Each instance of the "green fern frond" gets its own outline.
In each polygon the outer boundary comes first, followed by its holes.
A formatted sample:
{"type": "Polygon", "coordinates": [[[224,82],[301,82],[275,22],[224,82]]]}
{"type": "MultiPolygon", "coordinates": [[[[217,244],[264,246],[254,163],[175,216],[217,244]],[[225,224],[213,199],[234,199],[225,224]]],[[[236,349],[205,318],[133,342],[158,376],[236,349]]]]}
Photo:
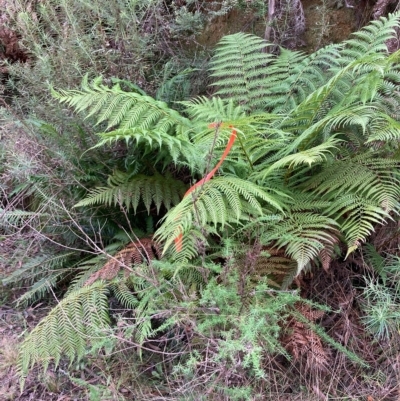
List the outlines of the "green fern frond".
{"type": "Polygon", "coordinates": [[[96,115],[98,124],[103,122],[107,122],[107,130],[117,126],[121,129],[127,130],[135,127],[147,131],[154,130],[167,133],[174,127],[179,127],[190,128],[190,121],[181,116],[177,111],[170,109],[166,103],[155,100],[149,96],[145,96],[136,92],[127,92],[123,91],[118,83],[110,88],[102,84],[102,78],[98,77],[93,82],[89,83],[86,75],[82,83],[82,90],[58,91],[52,90],[52,93],[55,98],[73,108],[78,112],[88,111],[86,118],[96,115]]]}
{"type": "Polygon", "coordinates": [[[321,171],[301,184],[299,188],[304,188],[313,196],[324,201],[330,202],[329,206],[324,209],[324,213],[333,218],[339,223],[341,231],[344,235],[349,248],[349,253],[354,250],[373,232],[375,224],[382,224],[389,218],[389,212],[399,212],[400,183],[398,171],[399,165],[397,160],[378,158],[371,153],[363,153],[359,156],[333,161],[324,165],[321,171]]]}
{"type": "Polygon", "coordinates": [[[336,221],[329,217],[308,212],[297,212],[289,215],[280,223],[272,227],[262,235],[262,241],[265,243],[272,243],[279,248],[283,248],[288,256],[297,262],[297,275],[312,261],[327,244],[331,244],[337,242],[338,226],[336,221]]]}
{"type": "Polygon", "coordinates": [[[376,111],[373,119],[367,128],[367,132],[368,138],[366,144],[374,145],[375,142],[385,142],[389,143],[392,141],[394,142],[400,140],[400,125],[399,121],[392,118],[389,115],[376,111]]]}
{"type": "Polygon", "coordinates": [[[263,113],[253,113],[250,115],[246,115],[243,108],[234,104],[232,99],[225,100],[217,97],[210,100],[203,98],[197,98],[193,101],[184,103],[188,113],[193,118],[196,129],[192,136],[193,143],[199,151],[208,152],[211,148],[213,151],[213,155],[218,160],[221,154],[224,150],[231,134],[233,127],[237,133],[237,140],[227,158],[243,165],[243,161],[250,168],[259,160],[265,158],[266,154],[275,152],[278,149],[283,147],[290,139],[290,134],[280,130],[274,126],[274,122],[280,118],[276,115],[263,113]],[[215,123],[210,129],[210,123],[215,123]]]}
{"type": "Polygon", "coordinates": [[[102,84],[101,77],[97,78],[90,84],[86,75],[83,81],[81,91],[73,90],[52,91],[53,96],[61,102],[73,107],[78,112],[87,111],[86,118],[96,115],[98,124],[106,122],[108,132],[99,134],[101,139],[95,147],[101,146],[123,140],[127,142],[135,141],[139,143],[143,142],[153,149],[165,147],[170,152],[172,159],[177,162],[179,155],[190,161],[191,156],[195,153],[193,148],[188,140],[187,134],[192,127],[191,122],[176,111],[170,108],[166,103],[155,100],[136,91],[132,92],[123,91],[118,83],[110,88],[102,84]]]}
{"type": "Polygon", "coordinates": [[[172,70],[168,62],[164,69],[164,81],[158,89],[156,95],[156,99],[171,104],[178,101],[183,100],[188,97],[190,90],[190,83],[189,76],[196,70],[188,68],[180,72],[175,75],[171,76],[172,70]]]}
{"type": "Polygon", "coordinates": [[[0,227],[3,228],[16,227],[20,227],[24,222],[45,217],[47,218],[51,216],[50,214],[46,213],[31,212],[22,210],[4,210],[0,207],[0,227]]]}
{"type": "Polygon", "coordinates": [[[309,95],[326,82],[329,69],[333,66],[338,65],[339,49],[339,45],[330,45],[308,56],[299,52],[294,52],[286,49],[282,49],[279,55],[270,66],[267,79],[268,87],[264,95],[266,107],[275,113],[280,112],[285,113],[299,105],[309,95]]]}
{"type": "Polygon", "coordinates": [[[211,76],[217,78],[216,82],[212,84],[218,87],[217,95],[221,95],[232,98],[235,104],[239,104],[247,111],[261,108],[265,98],[259,96],[260,87],[259,86],[262,78],[268,75],[268,65],[274,56],[261,51],[267,46],[266,42],[256,36],[242,33],[238,33],[231,35],[225,36],[220,42],[215,54],[211,62],[211,76]]]}
{"type": "Polygon", "coordinates": [[[30,304],[39,299],[43,299],[45,294],[46,295],[49,293],[65,275],[65,271],[61,270],[47,273],[45,277],[42,278],[37,281],[22,295],[17,299],[17,305],[26,305],[30,304]]]}
{"type": "Polygon", "coordinates": [[[7,285],[16,283],[19,281],[25,280],[30,282],[34,281],[35,277],[45,272],[51,271],[64,266],[68,262],[69,258],[75,256],[75,253],[71,251],[72,252],[67,252],[56,254],[43,253],[30,259],[25,263],[18,269],[17,269],[2,280],[3,285],[7,285]]]}
{"type": "Polygon", "coordinates": [[[162,225],[156,233],[156,237],[158,241],[164,242],[164,253],[172,244],[176,238],[183,234],[184,240],[187,233],[194,227],[205,227],[209,224],[214,227],[219,226],[223,227],[226,224],[237,223],[241,220],[247,220],[250,213],[256,216],[262,214],[264,209],[261,201],[274,210],[283,211],[284,205],[283,199],[285,195],[273,189],[262,188],[251,182],[234,177],[226,176],[215,178],[205,184],[189,196],[185,197],[178,205],[167,214],[163,221],[162,225]]]}
{"type": "Polygon", "coordinates": [[[107,329],[109,324],[107,295],[108,291],[107,286],[103,283],[95,283],[94,285],[72,292],[57,305],[30,333],[21,345],[18,364],[19,373],[23,377],[27,374],[28,370],[37,364],[41,366],[46,370],[52,361],[57,367],[63,354],[72,362],[77,359],[79,360],[85,353],[88,343],[106,334],[100,332],[107,329]]]}
{"type": "Polygon", "coordinates": [[[349,63],[350,61],[358,59],[367,54],[375,54],[380,53],[387,54],[387,49],[386,42],[394,36],[395,32],[395,27],[397,27],[399,23],[399,13],[391,14],[387,17],[382,17],[378,20],[372,21],[358,32],[352,33],[352,38],[344,42],[345,46],[341,53],[342,58],[341,63],[349,63]]]}
{"type": "Polygon", "coordinates": [[[31,284],[31,287],[22,295],[16,300],[19,305],[26,305],[44,297],[51,289],[55,287],[59,281],[73,272],[74,268],[74,261],[76,257],[75,252],[65,252],[58,254],[42,254],[32,258],[25,263],[19,268],[2,280],[3,285],[8,285],[22,282],[31,284]]]}
{"type": "Polygon", "coordinates": [[[245,118],[246,116],[244,110],[241,106],[236,105],[232,99],[225,100],[218,97],[213,97],[209,99],[205,97],[199,97],[187,102],[180,102],[186,106],[186,110],[190,117],[203,123],[214,123],[223,122],[225,126],[233,124],[236,128],[240,128],[240,123],[238,126],[237,121],[245,118]]]}
{"type": "Polygon", "coordinates": [[[312,93],[292,111],[292,113],[282,120],[281,129],[294,130],[301,133],[286,149],[279,153],[276,157],[278,159],[299,149],[310,147],[316,139],[320,139],[322,134],[325,130],[329,132],[329,128],[353,125],[360,126],[365,130],[371,116],[372,112],[370,107],[357,105],[351,105],[347,104],[345,108],[339,105],[332,109],[330,98],[334,93],[335,89],[340,82],[353,67],[359,63],[357,60],[354,64],[350,64],[339,71],[325,84],[312,93]]]}
{"type": "Polygon", "coordinates": [[[333,136],[326,141],[324,143],[297,153],[283,157],[279,160],[274,163],[269,167],[263,170],[260,176],[263,180],[273,171],[287,166],[290,170],[300,165],[306,165],[310,166],[315,164],[322,163],[326,161],[328,155],[332,156],[332,149],[337,149],[337,147],[341,141],[341,140],[333,136]]]}
{"type": "Polygon", "coordinates": [[[129,288],[124,281],[120,280],[110,283],[110,289],[115,297],[121,305],[127,308],[134,309],[139,305],[139,301],[129,288]]]}
{"type": "Polygon", "coordinates": [[[146,130],[136,127],[128,129],[116,129],[112,131],[98,134],[100,140],[92,149],[108,145],[113,145],[120,141],[125,142],[128,146],[137,145],[144,145],[143,153],[146,154],[152,151],[157,151],[163,154],[164,158],[171,160],[176,164],[180,161],[182,164],[185,159],[189,165],[197,166],[193,161],[197,161],[196,150],[190,142],[184,137],[178,138],[162,131],[152,130],[146,130]]]}
{"type": "Polygon", "coordinates": [[[387,211],[376,203],[363,197],[351,194],[338,196],[331,207],[326,210],[327,215],[334,217],[340,224],[340,229],[344,234],[348,247],[347,256],[360,246],[374,230],[375,224],[382,224],[391,218],[387,211]]]}
{"type": "Polygon", "coordinates": [[[108,180],[109,187],[100,187],[95,189],[84,199],[74,206],[76,207],[87,206],[98,204],[113,206],[119,205],[126,206],[128,210],[131,206],[136,214],[140,200],[144,202],[147,212],[150,213],[151,204],[155,204],[158,214],[162,204],[167,210],[179,203],[187,188],[181,181],[175,179],[169,174],[164,175],[157,174],[152,176],[148,176],[140,174],[133,176],[133,177],[126,173],[116,171],[108,180]]]}
{"type": "Polygon", "coordinates": [[[373,157],[373,154],[365,154],[345,160],[337,160],[332,163],[325,165],[322,171],[307,181],[304,187],[312,191],[319,196],[323,196],[323,199],[330,199],[334,200],[340,190],[344,193],[353,193],[371,200],[388,212],[397,210],[400,193],[400,178],[397,172],[400,166],[398,160],[393,160],[373,157]]]}

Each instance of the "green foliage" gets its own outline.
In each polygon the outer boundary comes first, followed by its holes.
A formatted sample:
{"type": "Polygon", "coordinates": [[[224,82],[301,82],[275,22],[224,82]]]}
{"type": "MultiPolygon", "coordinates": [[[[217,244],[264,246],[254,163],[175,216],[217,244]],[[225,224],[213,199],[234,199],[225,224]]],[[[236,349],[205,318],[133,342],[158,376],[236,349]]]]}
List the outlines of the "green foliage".
{"type": "MultiPolygon", "coordinates": [[[[109,89],[98,80],[89,85],[84,79],[83,91],[60,91],[54,95],[79,111],[88,110],[89,116],[97,113],[99,122],[107,121],[110,132],[103,134],[99,146],[110,141],[146,140],[151,148],[154,138],[158,138],[160,148],[166,143],[175,164],[184,157],[191,172],[199,171],[196,161],[188,156],[188,151],[200,150],[203,155],[207,146],[211,155],[225,148],[222,139],[234,126],[238,133],[238,143],[233,147],[229,168],[233,173],[232,177],[225,175],[203,185],[200,191],[185,199],[168,213],[157,233],[157,238],[164,242],[166,250],[181,233],[184,237],[194,226],[202,236],[221,227],[264,214],[288,211],[288,198],[297,199],[302,192],[308,194],[309,201],[320,199],[326,202],[317,215],[310,213],[283,215],[282,221],[271,225],[265,231],[272,233],[264,245],[283,247],[298,263],[298,273],[316,257],[323,248],[336,242],[338,234],[331,234],[338,227],[348,246],[348,255],[373,231],[374,224],[386,222],[390,212],[398,210],[399,182],[397,176],[397,160],[390,160],[386,152],[382,158],[376,148],[372,153],[375,132],[382,132],[382,125],[387,138],[398,138],[398,123],[389,116],[379,102],[379,83],[385,80],[385,71],[395,74],[393,67],[398,55],[387,57],[382,40],[389,38],[397,21],[397,15],[372,24],[342,46],[328,47],[308,57],[286,51],[277,56],[261,52],[266,44],[259,38],[241,33],[224,37],[210,65],[218,94],[230,100],[201,98],[183,103],[192,122],[163,104],[139,92],[124,92],[118,84],[109,89]],[[254,111],[265,107],[272,92],[274,104],[269,113],[254,111]],[[205,124],[222,122],[215,130],[205,129],[205,124]],[[287,99],[287,90],[295,95],[287,99]],[[261,198],[265,202],[259,203],[254,196],[261,198]],[[246,176],[246,181],[240,180],[239,176],[246,176]],[[182,155],[176,152],[181,146],[182,155]],[[289,70],[281,67],[289,64],[289,70]],[[246,203],[239,200],[242,195],[246,203]],[[356,168],[359,174],[352,174],[356,168]]],[[[112,190],[99,189],[93,199],[109,202],[116,197],[112,190]]],[[[196,256],[195,235],[185,241],[186,259],[196,256]]],[[[151,194],[156,191],[149,189],[146,204],[149,211],[151,194]]],[[[138,205],[139,196],[133,195],[131,204],[138,205]]],[[[130,184],[124,183],[128,194],[130,184]]]]}
{"type": "Polygon", "coordinates": [[[225,36],[220,42],[215,55],[211,63],[211,67],[212,77],[218,78],[217,82],[213,85],[218,85],[217,95],[229,96],[237,104],[241,104],[246,110],[250,110],[262,107],[265,94],[265,84],[268,80],[264,79],[269,75],[269,70],[268,65],[273,56],[265,53],[260,52],[268,45],[262,39],[249,34],[237,33],[237,34],[225,36]]]}
{"type": "Polygon", "coordinates": [[[368,331],[374,335],[379,340],[387,340],[398,339],[399,335],[399,324],[400,314],[396,305],[398,304],[400,295],[400,289],[399,278],[400,272],[399,265],[400,261],[398,255],[385,255],[384,259],[372,245],[368,244],[365,250],[366,261],[373,269],[377,276],[366,277],[366,284],[363,295],[363,303],[362,303],[364,314],[363,321],[368,331]]]}
{"type": "Polygon", "coordinates": [[[62,355],[66,355],[71,361],[82,358],[86,351],[89,340],[93,341],[97,338],[108,335],[104,330],[108,327],[109,319],[108,315],[107,286],[102,283],[98,283],[88,287],[86,287],[71,293],[58,304],[29,334],[22,346],[20,352],[20,361],[19,370],[22,375],[26,375],[28,371],[34,364],[39,363],[47,369],[51,361],[57,366],[62,355]]]}
{"type": "Polygon", "coordinates": [[[19,268],[2,280],[3,285],[11,285],[22,282],[31,284],[31,287],[18,298],[17,303],[27,305],[39,299],[41,299],[52,290],[56,286],[58,282],[72,274],[74,270],[73,268],[74,260],[76,257],[75,252],[63,252],[56,255],[49,252],[47,255],[45,251],[39,256],[33,257],[19,268]]]}
{"type": "Polygon", "coordinates": [[[126,206],[128,211],[131,206],[136,214],[140,199],[142,199],[148,213],[150,213],[150,206],[154,203],[157,209],[158,214],[162,204],[168,211],[173,206],[179,203],[185,191],[186,187],[182,182],[175,179],[169,175],[164,176],[159,174],[153,176],[139,175],[130,176],[124,173],[116,171],[108,180],[109,187],[97,188],[90,193],[87,197],[79,202],[75,207],[101,204],[110,206],[115,205],[126,206]]]}
{"type": "MultiPolygon", "coordinates": [[[[272,209],[282,211],[282,204],[277,196],[272,195],[263,189],[252,183],[232,176],[223,176],[225,177],[216,178],[205,184],[191,196],[184,198],[180,204],[176,207],[167,215],[163,224],[156,234],[156,238],[165,243],[164,252],[170,247],[175,238],[182,234],[184,241],[192,226],[205,227],[211,224],[213,228],[219,227],[223,229],[225,225],[239,222],[241,220],[246,220],[250,219],[250,215],[256,216],[262,214],[263,209],[260,203],[259,199],[270,205],[272,209]]],[[[189,241],[185,242],[188,259],[197,254],[194,245],[190,246],[189,241]]]]}
{"type": "MultiPolygon", "coordinates": [[[[85,116],[85,124],[96,118],[100,141],[86,143],[84,157],[89,161],[94,153],[93,171],[101,165],[105,145],[111,145],[116,159],[106,165],[104,176],[85,174],[77,178],[79,188],[69,197],[69,207],[61,207],[54,193],[46,193],[39,178],[35,189],[44,219],[51,208],[59,221],[66,217],[77,244],[89,243],[97,256],[72,265],[77,272],[65,297],[29,335],[22,346],[19,369],[23,375],[36,363],[47,368],[52,360],[57,367],[63,354],[71,361],[82,358],[91,337],[93,350],[107,346],[101,337],[109,333],[108,294],[129,311],[129,316],[117,321],[118,338],[134,343],[140,357],[154,358],[154,354],[179,355],[162,365],[174,380],[198,381],[206,374],[215,379],[209,387],[218,389],[224,396],[239,400],[253,396],[255,387],[267,386],[264,360],[271,355],[290,356],[282,344],[283,328],[291,316],[317,336],[359,364],[361,360],[328,336],[321,328],[295,310],[301,296],[288,289],[294,277],[320,264],[327,270],[343,244],[345,258],[362,246],[378,225],[384,224],[399,213],[400,184],[398,159],[400,134],[398,116],[399,51],[389,56],[385,43],[399,24],[399,15],[393,15],[374,22],[342,44],[327,47],[309,55],[282,49],[278,56],[264,52],[268,44],[256,36],[241,33],[227,36],[221,41],[210,64],[217,96],[180,101],[175,107],[174,79],[164,78],[156,100],[134,84],[117,79],[110,85],[100,75],[92,81],[85,75],[81,89],[59,89],[51,91],[55,98],[85,116]],[[141,255],[136,259],[111,256],[117,247],[116,226],[129,237],[144,227],[154,240],[149,246],[155,256],[141,255]],[[248,380],[235,386],[225,385],[238,373],[248,380]],[[110,276],[92,276],[111,264],[114,270],[110,276]],[[213,178],[208,175],[223,157],[223,162],[213,178]],[[221,377],[209,373],[210,366],[219,367],[221,377]],[[202,179],[201,184],[186,192],[188,185],[202,179]],[[108,280],[87,285],[92,277],[108,280]],[[225,150],[229,140],[232,145],[229,155],[225,150]],[[271,284],[285,288],[271,291],[271,284]],[[111,231],[104,244],[105,229],[111,231]],[[155,234],[153,222],[159,223],[155,234]],[[116,248],[106,247],[113,241],[116,248]]],[[[394,292],[372,280],[365,290],[366,327],[379,338],[394,336],[397,315],[392,304],[398,301],[398,287],[394,292]]],[[[48,258],[49,271],[37,280],[23,300],[34,300],[54,287],[64,272],[53,268],[53,263],[62,268],[62,254],[60,260],[48,258]]],[[[384,282],[398,270],[398,262],[394,257],[392,271],[375,254],[370,263],[378,262],[377,273],[384,282]]],[[[37,263],[16,272],[9,282],[36,271],[37,263]]],[[[6,213],[15,225],[30,215],[19,216],[14,210],[6,213]]],[[[41,130],[54,134],[58,131],[40,123],[41,130]]],[[[34,187],[29,184],[18,190],[34,187]]]]}

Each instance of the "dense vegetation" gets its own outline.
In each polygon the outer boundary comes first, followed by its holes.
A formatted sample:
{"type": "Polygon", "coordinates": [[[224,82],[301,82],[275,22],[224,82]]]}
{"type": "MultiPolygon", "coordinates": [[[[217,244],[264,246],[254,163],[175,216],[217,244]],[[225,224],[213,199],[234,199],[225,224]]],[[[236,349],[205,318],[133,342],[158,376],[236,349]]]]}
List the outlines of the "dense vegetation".
{"type": "MultiPolygon", "coordinates": [[[[155,1],[147,2],[71,2],[17,3],[9,13],[9,27],[19,32],[27,61],[7,64],[2,109],[0,234],[3,242],[12,241],[14,251],[2,276],[4,286],[20,288],[17,304],[22,308],[49,303],[52,310],[22,339],[16,364],[23,390],[28,374],[57,377],[85,390],[87,400],[186,400],[395,399],[398,390],[400,262],[398,251],[400,100],[400,50],[390,53],[386,45],[400,27],[399,13],[374,21],[342,43],[328,45],[311,54],[280,48],[254,35],[240,32],[223,37],[213,51],[192,52],[195,35],[210,21],[236,8],[245,9],[250,5],[226,1],[218,8],[212,3],[188,2],[187,7],[155,1]]],[[[254,1],[251,12],[263,14],[262,3],[254,1]]]]}

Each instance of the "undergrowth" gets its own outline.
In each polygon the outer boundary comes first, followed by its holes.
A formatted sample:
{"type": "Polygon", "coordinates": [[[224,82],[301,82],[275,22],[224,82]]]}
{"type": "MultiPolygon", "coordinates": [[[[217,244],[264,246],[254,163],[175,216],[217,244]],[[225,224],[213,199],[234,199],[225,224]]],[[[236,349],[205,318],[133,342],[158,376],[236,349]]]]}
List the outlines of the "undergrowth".
{"type": "MultiPolygon", "coordinates": [[[[129,399],[160,400],[355,399],[360,396],[386,400],[396,396],[398,373],[393,367],[399,352],[398,222],[400,185],[398,155],[399,123],[399,51],[389,54],[386,44],[400,24],[397,14],[375,21],[343,43],[329,46],[309,55],[275,46],[254,35],[239,33],[223,37],[210,59],[178,61],[184,35],[194,38],[208,21],[233,10],[251,7],[241,2],[145,2],[39,2],[17,2],[9,11],[9,24],[21,34],[22,44],[32,63],[8,65],[7,87],[13,93],[2,108],[0,235],[5,245],[19,237],[20,245],[3,253],[16,267],[2,271],[3,285],[23,288],[16,303],[26,309],[49,301],[52,310],[25,334],[15,364],[23,389],[30,371],[48,380],[48,388],[59,394],[64,380],[83,389],[88,400],[129,399]],[[192,86],[207,64],[209,74],[201,89],[192,86]]],[[[259,11],[259,1],[250,5],[259,11]]]]}

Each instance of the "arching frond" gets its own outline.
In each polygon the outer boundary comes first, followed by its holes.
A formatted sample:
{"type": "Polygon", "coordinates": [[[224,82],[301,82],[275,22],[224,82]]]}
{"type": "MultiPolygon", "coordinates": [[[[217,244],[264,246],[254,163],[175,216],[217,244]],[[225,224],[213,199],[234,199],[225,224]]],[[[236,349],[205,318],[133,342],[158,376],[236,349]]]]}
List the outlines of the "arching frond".
{"type": "Polygon", "coordinates": [[[338,61],[340,45],[331,45],[307,56],[303,53],[282,49],[278,57],[271,63],[266,81],[268,82],[268,87],[264,94],[265,104],[266,108],[276,113],[280,112],[285,113],[292,109],[305,100],[307,96],[316,90],[326,82],[329,69],[333,66],[338,65],[338,61]]]}
{"type": "Polygon", "coordinates": [[[236,104],[240,104],[244,109],[248,111],[260,108],[265,100],[260,95],[262,88],[260,88],[260,83],[264,77],[268,75],[268,65],[274,56],[261,51],[267,46],[266,42],[256,36],[242,33],[239,33],[231,35],[225,36],[220,42],[215,54],[211,62],[211,76],[217,78],[216,82],[212,84],[218,87],[217,95],[222,95],[233,99],[236,104]]]}
{"type": "Polygon", "coordinates": [[[400,195],[400,179],[398,171],[400,166],[398,161],[373,157],[373,154],[365,154],[351,159],[337,160],[325,166],[321,172],[308,180],[304,187],[312,190],[312,192],[326,200],[335,200],[339,193],[345,194],[352,193],[362,196],[374,202],[387,212],[395,211],[398,207],[400,195]]]}
{"type": "Polygon", "coordinates": [[[30,285],[29,289],[17,299],[17,303],[23,305],[27,305],[42,298],[49,293],[52,289],[56,287],[58,282],[73,272],[74,267],[76,260],[75,252],[71,251],[67,252],[58,252],[57,254],[44,252],[37,256],[31,259],[2,280],[3,285],[9,285],[17,283],[24,283],[30,285]]]}
{"type": "Polygon", "coordinates": [[[297,275],[314,259],[318,256],[320,252],[328,244],[332,244],[337,242],[338,228],[337,222],[332,218],[323,215],[307,212],[297,212],[289,215],[279,224],[273,226],[263,234],[263,242],[269,243],[273,243],[276,247],[284,249],[286,254],[291,258],[297,262],[297,275]]]}
{"type": "Polygon", "coordinates": [[[106,122],[108,131],[100,134],[101,141],[94,147],[102,146],[122,140],[128,143],[134,141],[138,144],[143,143],[152,149],[165,148],[169,150],[172,159],[176,162],[179,155],[188,160],[195,153],[187,137],[188,132],[192,127],[191,122],[166,104],[136,91],[129,92],[123,91],[118,83],[110,88],[102,84],[101,76],[89,84],[87,75],[82,82],[82,90],[66,90],[52,91],[54,97],[73,108],[78,112],[87,111],[87,117],[97,116],[97,124],[106,122]]]}
{"type": "Polygon", "coordinates": [[[86,75],[82,83],[82,90],[52,90],[53,97],[73,108],[78,112],[87,111],[86,118],[96,116],[98,125],[103,122],[107,122],[107,129],[118,127],[124,130],[135,128],[141,129],[145,131],[156,130],[160,132],[173,132],[172,128],[186,129],[191,127],[190,121],[181,116],[178,112],[168,107],[166,103],[155,100],[149,96],[144,95],[135,91],[129,92],[123,91],[118,83],[110,88],[102,84],[102,79],[100,76],[90,83],[86,75]]]}
{"type": "Polygon", "coordinates": [[[352,33],[352,38],[344,42],[345,47],[341,52],[341,64],[347,63],[369,54],[375,54],[379,53],[383,54],[387,54],[387,47],[386,43],[395,33],[394,29],[398,24],[398,14],[391,14],[387,17],[382,17],[378,20],[372,21],[366,26],[357,32],[352,33]]]}
{"type": "Polygon", "coordinates": [[[110,286],[110,289],[118,301],[122,305],[126,308],[134,309],[135,308],[139,305],[139,301],[124,281],[121,280],[117,282],[113,282],[110,286]]]}
{"type": "Polygon", "coordinates": [[[140,201],[142,201],[148,213],[150,213],[150,208],[154,203],[158,213],[162,204],[168,210],[173,206],[179,203],[187,188],[181,181],[175,179],[170,175],[162,175],[158,174],[151,176],[140,174],[132,177],[125,173],[117,171],[108,180],[109,187],[100,187],[95,189],[84,199],[79,202],[76,206],[77,207],[99,204],[110,206],[115,205],[127,206],[128,211],[131,206],[136,214],[136,212],[140,201]]]}
{"type": "Polygon", "coordinates": [[[249,214],[258,215],[263,213],[263,204],[274,210],[283,211],[284,205],[284,194],[277,192],[273,189],[269,192],[255,184],[235,177],[226,176],[215,178],[207,182],[196,190],[191,195],[184,198],[178,205],[167,214],[160,229],[156,233],[156,240],[164,242],[164,254],[178,236],[183,235],[184,242],[187,233],[194,227],[200,228],[205,227],[209,224],[214,227],[219,226],[223,227],[227,224],[238,223],[239,221],[248,219],[249,214]]]}
{"type": "Polygon", "coordinates": [[[180,103],[185,105],[187,113],[195,120],[206,124],[223,122],[225,126],[233,125],[237,128],[240,128],[236,122],[245,119],[245,113],[243,108],[235,104],[233,99],[224,100],[224,99],[217,97],[213,97],[209,99],[205,97],[199,97],[189,101],[180,103]]]}
{"type": "Polygon", "coordinates": [[[62,355],[66,356],[71,362],[82,357],[86,351],[88,344],[103,336],[107,335],[105,331],[109,324],[107,295],[108,291],[104,283],[100,282],[71,293],[60,302],[30,333],[23,343],[20,349],[18,366],[21,375],[25,376],[30,368],[37,364],[41,365],[46,370],[51,361],[57,366],[62,355]]]}
{"type": "Polygon", "coordinates": [[[340,224],[340,228],[344,235],[348,246],[347,256],[361,245],[374,230],[375,224],[382,224],[386,221],[391,218],[387,211],[377,203],[363,197],[352,194],[338,196],[338,197],[326,211],[327,214],[335,218],[340,224]]]}
{"type": "Polygon", "coordinates": [[[326,161],[327,155],[331,155],[332,150],[337,149],[337,145],[342,141],[332,136],[327,141],[320,145],[307,149],[303,151],[286,156],[277,161],[267,168],[262,170],[261,178],[265,179],[273,170],[279,169],[287,166],[290,169],[294,168],[300,165],[306,165],[310,166],[314,164],[322,163],[326,161]]]}

